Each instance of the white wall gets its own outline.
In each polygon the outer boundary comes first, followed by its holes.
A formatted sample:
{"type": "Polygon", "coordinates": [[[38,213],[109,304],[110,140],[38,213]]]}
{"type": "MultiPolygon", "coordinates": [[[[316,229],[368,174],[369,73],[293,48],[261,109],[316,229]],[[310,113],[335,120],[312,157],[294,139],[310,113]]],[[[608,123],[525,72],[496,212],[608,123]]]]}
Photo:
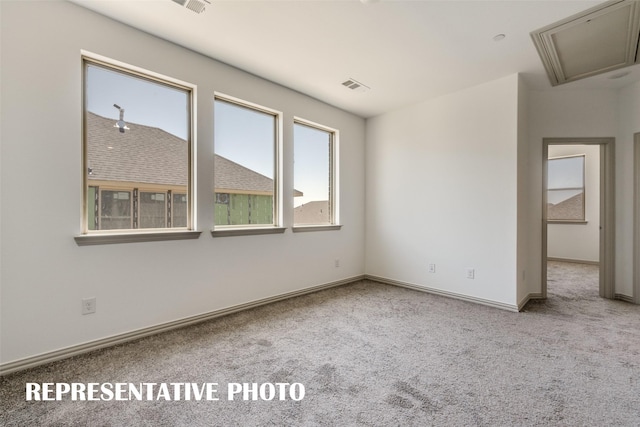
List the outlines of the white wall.
{"type": "Polygon", "coordinates": [[[598,262],[600,245],[599,239],[600,235],[600,205],[599,201],[600,193],[600,145],[550,145],[548,151],[549,158],[585,154],[585,214],[586,224],[560,224],[556,223],[548,224],[547,257],[552,258],[557,258],[581,261],[598,262]]]}
{"type": "Polygon", "coordinates": [[[520,308],[524,305],[530,295],[527,282],[530,278],[530,272],[537,267],[531,264],[529,226],[529,218],[531,211],[529,204],[528,190],[529,170],[530,166],[529,157],[528,128],[529,110],[529,91],[521,75],[518,84],[518,144],[517,153],[517,303],[520,308]]]}
{"type": "MultiPolygon", "coordinates": [[[[631,295],[633,206],[633,133],[640,132],[640,83],[618,90],[570,90],[570,85],[545,92],[529,91],[514,75],[370,119],[365,130],[364,120],[312,99],[64,2],[0,2],[1,33],[0,236],[1,338],[0,361],[4,363],[186,317],[317,285],[368,274],[513,307],[529,294],[540,293],[542,137],[616,136],[616,293],[631,295]],[[78,247],[72,237],[80,233],[81,172],[81,48],[198,85],[198,228],[204,232],[199,240],[78,247]],[[276,235],[212,238],[208,232],[213,225],[212,190],[212,92],[219,91],[284,112],[284,188],[289,194],[293,188],[292,123],[294,114],[341,130],[341,231],[276,235]],[[97,296],[97,314],[80,316],[80,299],[97,296]],[[475,280],[465,279],[466,268],[476,268],[475,280]],[[427,264],[436,263],[436,274],[427,273],[427,264]],[[365,231],[365,162],[366,166],[366,227],[365,231]],[[341,258],[340,268],[334,268],[334,258],[341,258]]],[[[285,204],[284,226],[292,224],[292,203],[285,204]]]]}
{"type": "Polygon", "coordinates": [[[616,292],[628,296],[632,296],[633,284],[633,233],[640,233],[640,227],[634,227],[633,216],[633,181],[634,134],[640,132],[640,82],[623,88],[618,91],[619,102],[618,107],[619,114],[618,129],[616,144],[616,225],[617,229],[616,238],[616,292]]]}
{"type": "MultiPolygon", "coordinates": [[[[566,87],[560,87],[547,91],[530,90],[529,99],[529,169],[528,192],[530,212],[528,220],[529,226],[529,252],[530,262],[534,267],[527,271],[527,289],[530,294],[541,293],[541,273],[542,265],[541,254],[542,230],[541,226],[542,216],[542,154],[543,138],[570,137],[613,137],[617,136],[618,98],[616,90],[571,90],[570,84],[566,87]]],[[[618,244],[621,230],[618,226],[615,238],[618,244]]],[[[616,292],[618,292],[618,281],[616,277],[616,292]]],[[[616,185],[619,185],[618,176],[616,176],[616,185]]],[[[616,150],[619,148],[616,140],[616,150]]]]}
{"type": "Polygon", "coordinates": [[[367,181],[366,274],[512,306],[516,306],[517,145],[518,75],[504,78],[373,118],[367,121],[366,177],[367,181]],[[476,269],[476,279],[467,279],[465,273],[466,268],[476,269]],[[436,273],[428,273],[428,263],[436,263],[436,273]]]}
{"type": "MultiPolygon", "coordinates": [[[[6,363],[63,348],[300,289],[362,275],[364,271],[364,120],[322,103],[65,2],[1,2],[1,92],[1,178],[2,188],[1,223],[1,362],[6,363]],[[81,48],[105,56],[198,85],[197,173],[198,229],[204,231],[198,240],[141,243],[78,247],[72,238],[80,233],[81,175],[81,48]],[[339,231],[253,236],[212,238],[208,231],[213,227],[212,101],[215,90],[284,112],[284,194],[293,194],[292,116],[299,116],[340,130],[341,223],[345,226],[339,231]],[[80,315],[80,300],[91,295],[97,298],[97,313],[86,316],[80,315]],[[334,258],[340,258],[340,268],[334,266],[334,258]]],[[[293,201],[285,202],[284,226],[292,226],[293,201]]]]}

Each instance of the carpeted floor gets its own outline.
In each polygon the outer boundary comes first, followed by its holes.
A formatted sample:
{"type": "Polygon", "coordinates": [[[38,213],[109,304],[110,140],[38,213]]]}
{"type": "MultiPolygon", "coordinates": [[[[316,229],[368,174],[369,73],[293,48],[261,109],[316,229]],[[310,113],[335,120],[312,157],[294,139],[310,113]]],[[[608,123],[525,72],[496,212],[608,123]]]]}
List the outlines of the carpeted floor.
{"type": "MultiPolygon", "coordinates": [[[[405,289],[365,281],[303,296],[18,373],[0,379],[0,426],[56,425],[121,426],[307,426],[421,426],[425,425],[484,426],[543,425],[640,426],[640,307],[623,302],[599,299],[596,285],[583,281],[570,264],[565,274],[573,280],[548,282],[549,300],[530,303],[522,313],[514,313],[405,289]],[[135,383],[218,382],[220,401],[25,401],[26,382],[79,383],[135,383]],[[228,383],[304,383],[306,394],[302,401],[259,401],[227,400],[226,387],[228,383]]],[[[550,263],[550,271],[564,268],[550,263]]]]}

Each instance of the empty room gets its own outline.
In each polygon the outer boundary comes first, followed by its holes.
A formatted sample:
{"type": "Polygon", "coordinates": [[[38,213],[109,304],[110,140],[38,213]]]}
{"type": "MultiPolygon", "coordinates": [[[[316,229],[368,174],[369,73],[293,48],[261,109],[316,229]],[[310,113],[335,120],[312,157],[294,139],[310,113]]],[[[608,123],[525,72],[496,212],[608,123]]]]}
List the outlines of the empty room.
{"type": "Polygon", "coordinates": [[[0,0],[0,425],[52,425],[257,426],[268,425],[639,425],[640,411],[640,0],[589,1],[201,0],[0,0]]]}

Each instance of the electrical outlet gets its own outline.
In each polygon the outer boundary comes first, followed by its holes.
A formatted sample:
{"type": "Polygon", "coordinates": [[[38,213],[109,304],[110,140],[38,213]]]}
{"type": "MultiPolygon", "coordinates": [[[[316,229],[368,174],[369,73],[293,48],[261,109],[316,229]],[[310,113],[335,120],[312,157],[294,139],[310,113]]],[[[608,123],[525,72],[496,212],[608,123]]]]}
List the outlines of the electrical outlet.
{"type": "Polygon", "coordinates": [[[466,271],[466,275],[467,279],[474,279],[475,277],[475,270],[473,269],[467,269],[466,271]]]}
{"type": "Polygon", "coordinates": [[[82,312],[81,310],[82,315],[92,314],[96,312],[96,299],[97,298],[94,297],[90,298],[82,299],[82,312]]]}
{"type": "Polygon", "coordinates": [[[428,265],[428,272],[431,273],[435,273],[436,271],[436,265],[432,263],[428,265]]]}
{"type": "Polygon", "coordinates": [[[336,268],[340,267],[340,259],[338,258],[336,258],[334,262],[334,264],[336,268]]]}

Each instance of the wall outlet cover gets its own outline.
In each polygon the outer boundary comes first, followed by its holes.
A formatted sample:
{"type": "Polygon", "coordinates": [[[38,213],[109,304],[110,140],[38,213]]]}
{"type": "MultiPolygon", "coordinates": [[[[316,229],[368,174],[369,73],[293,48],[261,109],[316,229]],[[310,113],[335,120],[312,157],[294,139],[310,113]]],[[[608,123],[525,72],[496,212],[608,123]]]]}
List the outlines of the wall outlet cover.
{"type": "Polygon", "coordinates": [[[97,298],[93,297],[92,298],[88,298],[82,299],[82,309],[81,311],[82,315],[92,314],[96,312],[96,299],[97,298]]]}

